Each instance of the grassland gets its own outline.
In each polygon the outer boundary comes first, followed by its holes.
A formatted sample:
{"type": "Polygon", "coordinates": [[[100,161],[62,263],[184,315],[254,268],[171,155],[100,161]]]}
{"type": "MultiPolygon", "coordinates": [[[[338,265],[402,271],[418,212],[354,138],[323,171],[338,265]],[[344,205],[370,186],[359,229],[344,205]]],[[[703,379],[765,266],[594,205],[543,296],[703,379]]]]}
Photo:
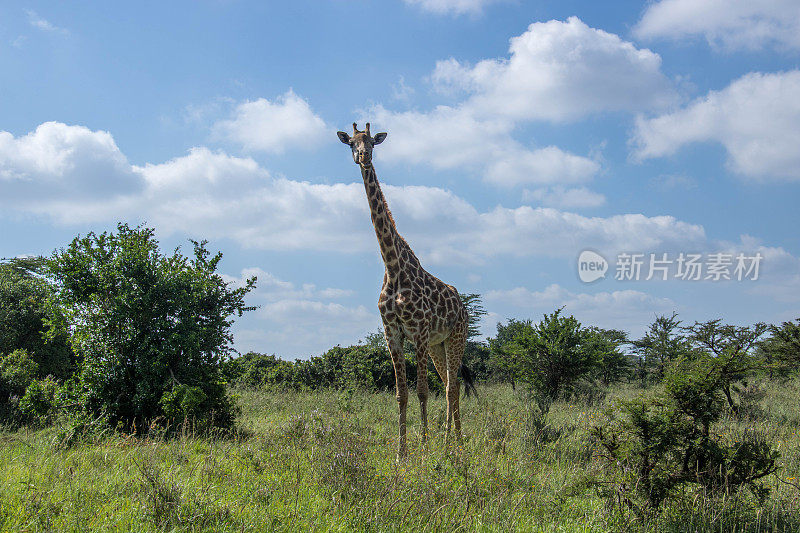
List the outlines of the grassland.
{"type": "Polygon", "coordinates": [[[432,437],[424,450],[419,446],[417,402],[409,401],[409,459],[395,464],[397,406],[392,394],[335,392],[299,393],[237,390],[242,413],[236,438],[212,438],[186,434],[166,439],[154,430],[146,439],[110,433],[91,434],[69,446],[63,445],[64,431],[58,427],[0,432],[0,531],[631,531],[800,531],[800,381],[765,386],[767,394],[753,410],[750,419],[727,418],[717,431],[731,439],[753,426],[767,432],[781,454],[779,473],[764,480],[773,491],[762,505],[746,493],[711,499],[700,493],[685,493],[645,523],[610,505],[592,483],[602,468],[588,433],[591,425],[602,421],[602,408],[614,399],[639,393],[632,387],[618,387],[600,402],[557,403],[553,406],[544,432],[515,393],[503,386],[479,387],[480,399],[461,402],[466,440],[448,453],[443,441],[444,398],[431,399],[432,437]]]}

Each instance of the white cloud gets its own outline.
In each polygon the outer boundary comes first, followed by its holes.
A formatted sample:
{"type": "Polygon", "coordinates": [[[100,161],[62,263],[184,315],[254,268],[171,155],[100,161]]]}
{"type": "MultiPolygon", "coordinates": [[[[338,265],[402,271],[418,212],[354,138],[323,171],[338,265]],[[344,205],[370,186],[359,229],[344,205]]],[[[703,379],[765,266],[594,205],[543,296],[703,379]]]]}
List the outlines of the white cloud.
{"type": "Polygon", "coordinates": [[[231,238],[246,248],[286,250],[297,249],[333,250],[348,252],[364,250],[363,242],[372,229],[356,223],[369,220],[363,188],[359,183],[322,185],[273,177],[251,159],[243,159],[197,147],[187,155],[158,165],[149,165],[139,170],[149,185],[145,197],[150,220],[165,231],[206,235],[210,238],[231,238]]]}
{"type": "MultiPolygon", "coordinates": [[[[236,157],[204,148],[193,148],[188,154],[157,165],[129,166],[109,134],[51,122],[18,139],[7,133],[0,134],[0,166],[4,189],[15,193],[3,196],[6,208],[48,216],[62,224],[125,219],[144,220],[166,233],[180,232],[198,238],[231,239],[246,248],[277,250],[312,250],[345,253],[374,251],[377,247],[362,183],[315,184],[275,177],[251,159],[236,157]]],[[[482,212],[450,191],[434,187],[385,185],[384,192],[397,218],[400,231],[423,257],[438,262],[480,262],[489,257],[506,255],[567,257],[586,246],[607,250],[670,248],[691,243],[699,245],[705,241],[704,228],[665,216],[649,217],[638,214],[591,218],[550,208],[498,207],[482,212]]]]}
{"type": "Polygon", "coordinates": [[[499,207],[479,215],[473,230],[463,237],[463,248],[480,258],[501,255],[527,256],[572,257],[584,248],[591,247],[610,253],[627,250],[649,250],[656,249],[673,250],[683,247],[702,247],[706,241],[703,227],[680,221],[670,216],[647,217],[641,214],[625,214],[608,217],[588,217],[551,208],[536,208],[522,206],[514,209],[499,207]]]}
{"type": "Polygon", "coordinates": [[[722,144],[728,152],[728,165],[735,172],[755,180],[800,180],[800,106],[800,71],[794,70],[775,74],[751,73],[736,80],[723,90],[711,92],[680,110],[649,119],[638,117],[632,142],[636,159],[644,159],[671,155],[684,145],[696,142],[717,142],[722,144]]]}
{"type": "Polygon", "coordinates": [[[624,328],[636,336],[642,333],[655,314],[671,313],[678,306],[671,299],[658,297],[637,290],[620,290],[608,292],[586,293],[575,293],[557,284],[553,284],[540,291],[532,291],[524,287],[517,287],[513,289],[488,291],[485,295],[486,301],[495,305],[506,305],[524,312],[529,316],[551,312],[563,306],[565,314],[574,316],[583,323],[608,328],[624,328]]]}
{"type": "Polygon", "coordinates": [[[239,277],[223,276],[224,280],[239,288],[246,284],[246,280],[252,277],[257,277],[257,287],[247,300],[254,304],[259,305],[264,302],[271,302],[293,300],[328,300],[345,298],[353,295],[353,291],[335,288],[327,288],[319,289],[314,283],[305,283],[298,287],[295,283],[283,280],[259,267],[250,267],[242,270],[239,277]]]}
{"type": "Polygon", "coordinates": [[[392,99],[407,104],[410,102],[415,92],[414,88],[406,84],[403,76],[401,75],[396,83],[392,85],[392,99]]]}
{"type": "Polygon", "coordinates": [[[376,160],[430,165],[438,169],[463,169],[480,173],[487,182],[506,187],[511,187],[523,184],[577,183],[589,181],[601,168],[595,160],[564,151],[554,146],[528,149],[515,140],[509,135],[513,126],[503,121],[479,121],[467,109],[441,106],[428,113],[413,111],[397,113],[388,110],[381,106],[376,106],[369,112],[374,122],[390,132],[391,142],[384,143],[376,153],[376,160]]]}
{"type": "Polygon", "coordinates": [[[306,149],[313,148],[328,138],[329,128],[321,118],[312,111],[308,103],[290,90],[272,102],[263,98],[242,103],[235,108],[232,118],[218,122],[212,127],[216,136],[241,145],[246,151],[261,151],[273,153],[281,153],[290,149],[306,149]]]}
{"type": "Polygon", "coordinates": [[[606,200],[605,196],[601,194],[593,192],[584,187],[567,189],[567,188],[557,186],[550,188],[544,188],[536,189],[531,191],[527,190],[523,191],[522,197],[524,201],[541,203],[543,206],[567,209],[586,208],[597,207],[604,204],[606,200]]]}
{"type": "Polygon", "coordinates": [[[730,49],[758,49],[767,46],[788,49],[800,49],[800,4],[795,0],[771,0],[767,1],[735,0],[661,0],[650,5],[634,29],[634,34],[641,39],[664,38],[684,40],[688,37],[702,35],[712,46],[730,49]]]}
{"type": "Polygon", "coordinates": [[[64,35],[68,35],[68,30],[56,26],[47,20],[41,17],[33,10],[25,10],[28,17],[29,24],[33,27],[42,31],[52,33],[56,33],[64,35]]]}
{"type": "Polygon", "coordinates": [[[235,327],[237,342],[240,351],[256,350],[269,351],[270,347],[280,348],[282,357],[307,357],[319,354],[337,344],[354,344],[368,333],[376,330],[380,324],[380,319],[376,308],[369,312],[363,305],[348,306],[338,302],[331,301],[351,296],[353,291],[331,288],[318,289],[314,284],[307,283],[299,286],[291,282],[282,280],[258,267],[251,267],[242,270],[240,277],[222,276],[235,286],[242,286],[248,278],[254,276],[258,278],[256,289],[247,296],[248,305],[260,306],[257,311],[237,320],[235,327]]]}
{"type": "Polygon", "coordinates": [[[110,133],[102,131],[92,131],[82,126],[70,126],[55,122],[45,122],[26,135],[17,137],[6,131],[0,131],[0,185],[3,193],[0,197],[0,206],[6,208],[23,209],[47,215],[51,205],[65,199],[91,201],[111,201],[123,195],[139,191],[142,185],[125,157],[115,143],[110,133]]]}
{"type": "Polygon", "coordinates": [[[416,6],[426,11],[441,14],[454,14],[458,15],[463,14],[480,14],[486,6],[502,0],[404,0],[406,4],[416,6]]]}
{"type": "Polygon", "coordinates": [[[779,302],[800,303],[800,258],[794,256],[782,247],[772,247],[764,245],[760,240],[748,235],[742,235],[739,242],[734,243],[724,242],[719,243],[719,251],[730,254],[734,257],[741,253],[749,257],[760,254],[762,258],[759,267],[758,279],[749,283],[748,292],[769,297],[771,300],[779,302]]]}
{"type": "Polygon", "coordinates": [[[589,180],[600,170],[600,166],[597,162],[587,158],[568,153],[554,146],[550,146],[543,148],[531,150],[510,149],[506,154],[500,153],[497,158],[492,160],[487,169],[487,180],[501,185],[510,186],[520,184],[577,183],[589,180]]]}
{"type": "Polygon", "coordinates": [[[677,98],[671,83],[661,71],[661,57],[648,49],[640,49],[614,34],[590,27],[575,16],[566,20],[532,23],[526,32],[511,39],[508,58],[483,60],[473,66],[465,65],[453,59],[438,62],[431,79],[441,89],[463,88],[472,95],[465,104],[478,118],[505,117],[513,121],[530,120],[545,120],[559,122],[575,120],[594,113],[610,111],[638,111],[662,107],[675,102],[677,98]]]}
{"type": "Polygon", "coordinates": [[[327,303],[316,301],[289,300],[269,303],[262,308],[255,319],[243,319],[234,331],[239,351],[251,350],[262,351],[279,350],[279,355],[284,358],[301,358],[306,359],[310,356],[318,355],[336,345],[348,345],[355,344],[369,333],[379,330],[381,323],[377,310],[369,311],[363,306],[346,306],[336,303],[327,303]]]}
{"type": "Polygon", "coordinates": [[[440,105],[427,112],[417,111],[395,112],[378,105],[368,111],[372,122],[391,134],[391,142],[382,146],[376,157],[389,161],[429,165],[439,169],[460,169],[481,174],[486,181],[504,186],[531,184],[541,185],[585,183],[600,171],[600,165],[595,158],[573,154],[554,146],[527,146],[514,140],[513,133],[520,125],[533,121],[569,122],[597,113],[659,109],[677,100],[671,82],[661,73],[661,58],[649,50],[639,49],[615,35],[589,27],[576,17],[566,20],[531,24],[524,34],[512,38],[507,58],[483,60],[472,66],[450,59],[438,62],[431,76],[434,86],[442,92],[460,96],[460,102],[453,105],[440,105]]]}

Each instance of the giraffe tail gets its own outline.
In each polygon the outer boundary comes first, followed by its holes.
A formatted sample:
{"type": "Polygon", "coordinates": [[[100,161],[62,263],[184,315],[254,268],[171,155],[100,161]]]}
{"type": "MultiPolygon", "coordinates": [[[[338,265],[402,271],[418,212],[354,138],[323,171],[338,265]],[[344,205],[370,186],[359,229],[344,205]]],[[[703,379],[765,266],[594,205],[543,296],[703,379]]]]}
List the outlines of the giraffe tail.
{"type": "Polygon", "coordinates": [[[465,394],[467,398],[473,393],[477,399],[478,395],[474,383],[474,377],[472,372],[464,363],[460,367],[460,372],[465,388],[465,394]]]}

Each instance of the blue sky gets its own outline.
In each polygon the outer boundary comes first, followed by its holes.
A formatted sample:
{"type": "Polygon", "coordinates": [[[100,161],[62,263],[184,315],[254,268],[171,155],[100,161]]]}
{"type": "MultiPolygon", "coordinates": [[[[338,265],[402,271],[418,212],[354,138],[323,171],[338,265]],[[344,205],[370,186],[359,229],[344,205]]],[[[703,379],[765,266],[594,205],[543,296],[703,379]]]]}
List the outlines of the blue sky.
{"type": "Polygon", "coordinates": [[[732,323],[773,322],[800,317],[800,243],[797,238],[800,169],[800,8],[794,0],[772,2],[668,0],[653,2],[532,2],[492,0],[450,0],[271,2],[200,0],[189,2],[140,2],[131,10],[100,2],[3,2],[0,15],[0,257],[49,253],[79,233],[112,229],[118,221],[154,226],[165,250],[188,245],[187,239],[207,239],[225,254],[221,269],[232,283],[254,273],[260,281],[249,302],[261,307],[235,325],[236,346],[290,358],[316,355],[332,345],[354,343],[379,327],[376,301],[383,270],[357,166],[334,134],[358,120],[390,135],[375,153],[377,172],[400,230],[431,272],[465,292],[482,293],[488,311],[484,333],[506,318],[536,318],[561,306],[585,323],[624,329],[637,337],[657,314],[676,312],[686,321],[722,318],[732,323]],[[732,280],[676,278],[679,254],[700,254],[704,267],[719,253],[732,280]],[[579,280],[577,258],[587,248],[600,254],[609,264],[605,277],[588,284],[579,280]],[[615,280],[620,253],[642,254],[644,264],[640,280],[615,280]],[[734,279],[736,256],[760,257],[758,279],[734,279]],[[671,261],[667,280],[646,279],[651,255],[671,261]]]}

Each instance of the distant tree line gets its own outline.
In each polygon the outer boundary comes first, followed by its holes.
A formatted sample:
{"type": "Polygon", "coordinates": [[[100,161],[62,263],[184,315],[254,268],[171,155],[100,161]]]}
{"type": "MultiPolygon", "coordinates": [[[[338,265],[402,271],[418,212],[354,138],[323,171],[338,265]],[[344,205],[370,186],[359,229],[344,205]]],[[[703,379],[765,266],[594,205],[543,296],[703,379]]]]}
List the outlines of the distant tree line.
{"type": "MultiPolygon", "coordinates": [[[[222,254],[211,254],[205,242],[192,242],[192,254],[162,253],[151,228],[120,225],[115,231],[79,237],[47,258],[23,258],[0,261],[0,425],[43,424],[58,416],[72,417],[77,426],[91,422],[138,432],[155,423],[175,428],[189,419],[197,427],[232,427],[237,410],[229,395],[229,386],[307,390],[326,388],[392,391],[395,386],[393,367],[381,332],[370,334],[358,345],[333,347],[322,354],[292,361],[253,352],[238,356],[232,348],[232,319],[253,308],[245,305],[245,295],[256,286],[254,278],[235,288],[216,272],[222,254]]],[[[624,331],[585,326],[559,308],[537,320],[513,319],[497,324],[495,336],[481,339],[480,323],[486,313],[479,294],[461,294],[471,319],[464,361],[479,383],[503,382],[518,390],[544,422],[551,403],[559,399],[580,398],[593,401],[615,382],[631,382],[644,388],[656,384],[674,396],[657,400],[688,418],[700,401],[704,414],[690,421],[701,435],[708,432],[723,408],[736,414],[747,412],[751,378],[781,379],[800,369],[800,320],[774,325],[732,326],[717,320],[684,325],[675,314],[657,317],[640,339],[630,339],[624,331]],[[680,395],[693,393],[691,401],[680,395]]],[[[406,371],[412,384],[418,378],[413,345],[405,343],[406,371]]],[[[432,393],[443,392],[441,381],[431,364],[428,370],[432,393]]],[[[638,407],[645,415],[651,407],[638,407]]]]}

